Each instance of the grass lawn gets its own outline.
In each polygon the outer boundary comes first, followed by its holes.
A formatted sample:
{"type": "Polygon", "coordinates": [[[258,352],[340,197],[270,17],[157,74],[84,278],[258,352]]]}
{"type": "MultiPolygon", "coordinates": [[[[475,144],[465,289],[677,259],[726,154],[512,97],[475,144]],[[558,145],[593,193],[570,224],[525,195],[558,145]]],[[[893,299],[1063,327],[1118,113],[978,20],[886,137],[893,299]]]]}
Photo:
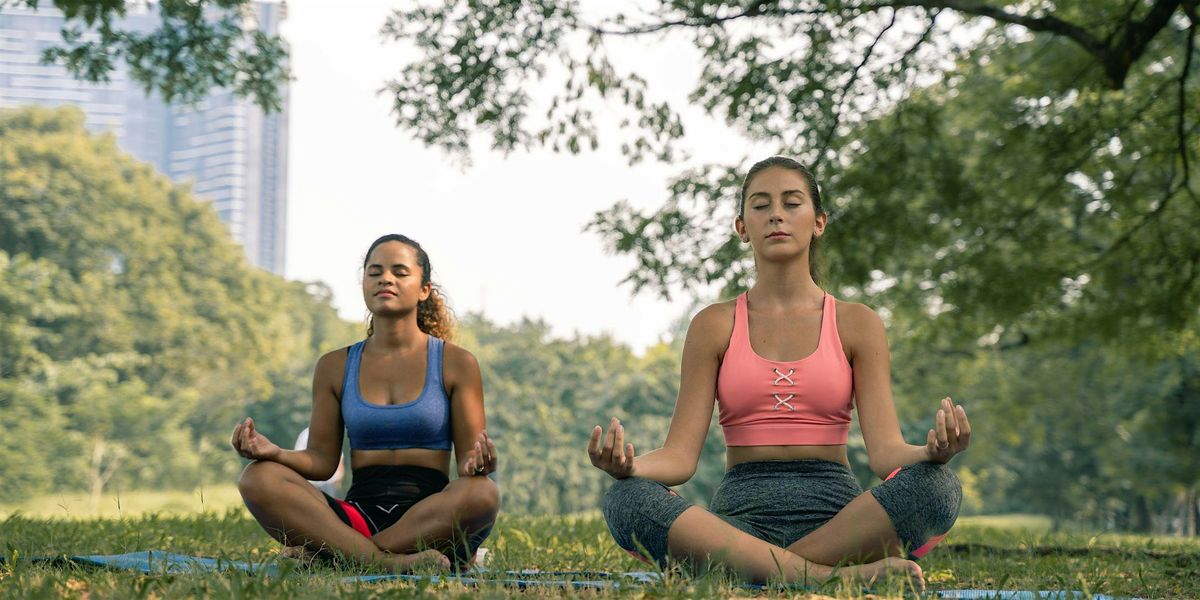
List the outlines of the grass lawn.
{"type": "MultiPolygon", "coordinates": [[[[101,502],[101,516],[95,517],[68,496],[44,498],[19,507],[0,505],[0,597],[228,597],[235,596],[371,598],[382,596],[495,597],[572,595],[673,598],[755,596],[764,592],[740,589],[718,574],[690,578],[671,572],[661,584],[635,589],[602,592],[544,589],[522,592],[492,584],[473,589],[457,585],[418,585],[400,582],[343,583],[339,580],[355,571],[326,567],[296,568],[290,560],[277,558],[277,547],[238,504],[233,489],[216,489],[194,494],[127,494],[101,502]],[[30,562],[29,557],[80,554],[113,554],[152,549],[257,562],[276,561],[294,573],[277,578],[235,572],[166,576],[145,576],[128,572],[30,562]]],[[[1200,540],[1109,534],[1051,533],[1048,520],[1027,516],[963,518],[941,546],[922,561],[929,589],[1074,589],[1095,593],[1152,598],[1200,598],[1200,540]]],[[[492,571],[515,569],[632,571],[650,569],[615,547],[598,513],[572,516],[523,517],[503,515],[489,542],[492,571]]],[[[876,587],[874,596],[833,584],[811,593],[795,591],[765,592],[771,596],[856,598],[904,597],[903,584],[889,582],[876,587]]]]}

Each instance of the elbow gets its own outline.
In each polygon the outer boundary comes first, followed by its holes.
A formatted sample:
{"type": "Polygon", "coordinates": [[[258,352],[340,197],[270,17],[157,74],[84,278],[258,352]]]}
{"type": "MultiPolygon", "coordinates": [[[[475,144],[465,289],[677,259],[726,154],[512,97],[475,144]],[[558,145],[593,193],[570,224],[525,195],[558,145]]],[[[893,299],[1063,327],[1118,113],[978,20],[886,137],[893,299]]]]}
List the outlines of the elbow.
{"type": "Polygon", "coordinates": [[[672,474],[674,481],[667,485],[675,486],[687,483],[696,474],[699,456],[678,456],[674,462],[677,466],[672,474]]]}
{"type": "Polygon", "coordinates": [[[337,473],[340,462],[340,456],[336,456],[332,458],[316,455],[312,455],[313,459],[309,471],[306,475],[306,479],[313,481],[325,481],[334,477],[337,473]]]}
{"type": "Polygon", "coordinates": [[[872,458],[868,462],[869,469],[881,480],[884,480],[891,475],[895,467],[886,461],[872,458]]]}
{"type": "Polygon", "coordinates": [[[693,465],[689,468],[684,467],[675,473],[674,481],[669,484],[671,486],[676,486],[685,484],[695,475],[696,469],[695,465],[693,465]]]}

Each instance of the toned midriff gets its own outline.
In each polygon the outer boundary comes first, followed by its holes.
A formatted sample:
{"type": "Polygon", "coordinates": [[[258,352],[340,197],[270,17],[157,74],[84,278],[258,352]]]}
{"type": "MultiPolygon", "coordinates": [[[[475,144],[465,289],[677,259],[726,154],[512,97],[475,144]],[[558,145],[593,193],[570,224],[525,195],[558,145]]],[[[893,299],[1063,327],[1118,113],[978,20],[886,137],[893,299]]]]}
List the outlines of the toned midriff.
{"type": "Polygon", "coordinates": [[[437,470],[449,475],[450,461],[450,451],[413,448],[411,449],[376,450],[351,450],[351,467],[354,469],[371,466],[398,466],[402,465],[423,467],[437,470]]]}
{"type": "Polygon", "coordinates": [[[812,459],[820,459],[840,463],[848,466],[849,464],[845,445],[798,445],[780,446],[727,446],[727,469],[742,463],[768,461],[786,461],[812,459]]]}

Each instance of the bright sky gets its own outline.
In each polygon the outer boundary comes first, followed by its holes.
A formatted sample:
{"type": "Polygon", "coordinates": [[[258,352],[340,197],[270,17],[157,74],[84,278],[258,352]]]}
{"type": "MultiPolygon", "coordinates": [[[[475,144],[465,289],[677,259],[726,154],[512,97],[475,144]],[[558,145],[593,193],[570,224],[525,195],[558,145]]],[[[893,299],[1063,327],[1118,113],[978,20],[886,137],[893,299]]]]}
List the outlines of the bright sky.
{"type": "MultiPolygon", "coordinates": [[[[371,241],[384,233],[402,233],[420,242],[430,254],[435,280],[444,288],[456,313],[481,312],[502,325],[526,317],[546,319],[557,336],[608,333],[639,351],[656,342],[688,308],[691,299],[682,295],[667,303],[646,292],[634,298],[630,287],[618,284],[634,264],[632,257],[607,255],[599,236],[582,231],[594,214],[623,199],[639,207],[654,207],[664,202],[668,177],[691,165],[761,158],[767,154],[709,119],[689,120],[691,163],[668,165],[645,163],[630,167],[620,154],[618,133],[601,131],[600,151],[574,156],[541,151],[504,156],[481,149],[472,155],[473,165],[465,169],[439,150],[426,148],[392,123],[389,97],[376,93],[403,65],[405,50],[391,42],[385,44],[377,33],[396,1],[292,0],[283,32],[291,45],[294,80],[291,87],[287,276],[292,279],[325,281],[334,291],[336,307],[344,318],[359,320],[365,316],[359,283],[363,255],[371,241]]],[[[691,89],[699,72],[694,50],[684,44],[665,46],[661,40],[647,40],[657,46],[621,49],[638,67],[649,80],[652,92],[682,99],[691,89]]]]}

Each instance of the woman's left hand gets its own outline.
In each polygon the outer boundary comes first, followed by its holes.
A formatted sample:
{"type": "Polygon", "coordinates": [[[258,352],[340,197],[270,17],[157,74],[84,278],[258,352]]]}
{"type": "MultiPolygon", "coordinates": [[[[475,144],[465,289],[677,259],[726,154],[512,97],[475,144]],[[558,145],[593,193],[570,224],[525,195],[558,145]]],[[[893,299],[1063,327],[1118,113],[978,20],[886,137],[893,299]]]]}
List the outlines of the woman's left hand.
{"type": "Polygon", "coordinates": [[[485,476],[496,471],[497,454],[495,445],[485,431],[481,432],[468,456],[467,460],[463,462],[458,475],[462,477],[473,476],[485,476]]]}
{"type": "Polygon", "coordinates": [[[967,449],[970,442],[971,430],[964,408],[960,405],[955,405],[948,396],[943,399],[935,418],[935,428],[929,430],[927,437],[927,443],[925,448],[929,461],[939,463],[946,463],[957,454],[967,449]]]}

